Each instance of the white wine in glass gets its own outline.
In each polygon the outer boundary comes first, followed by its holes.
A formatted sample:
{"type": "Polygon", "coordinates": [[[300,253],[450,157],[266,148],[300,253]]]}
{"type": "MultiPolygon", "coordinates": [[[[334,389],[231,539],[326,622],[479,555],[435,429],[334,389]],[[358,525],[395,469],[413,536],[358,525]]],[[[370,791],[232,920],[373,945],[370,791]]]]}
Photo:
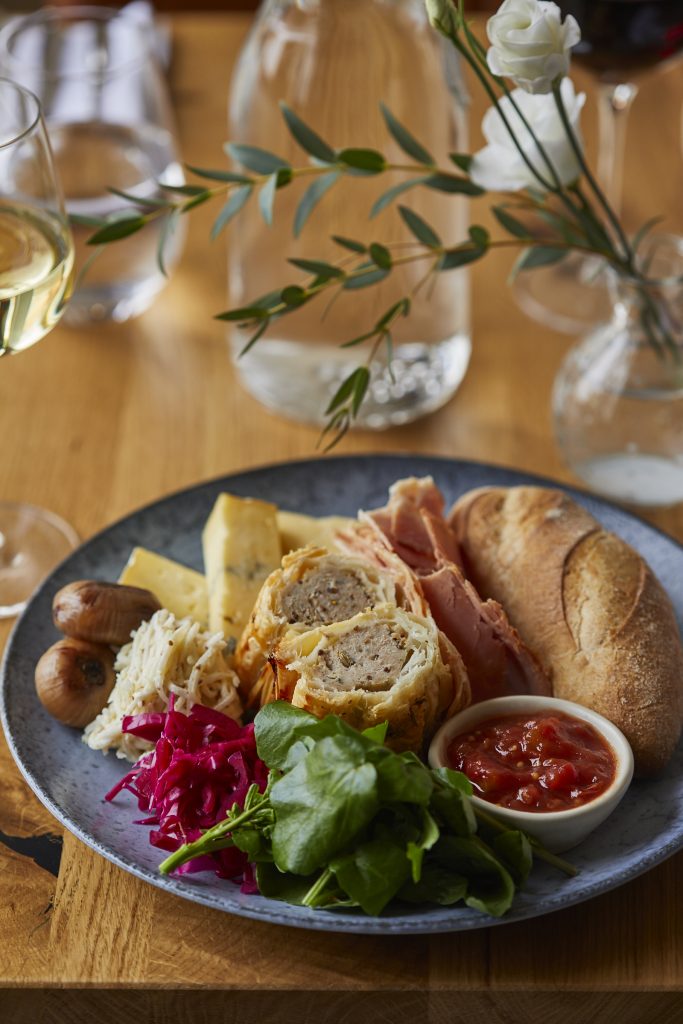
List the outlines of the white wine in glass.
{"type": "Polygon", "coordinates": [[[15,203],[2,199],[0,203],[0,353],[4,355],[22,351],[41,339],[60,319],[70,281],[73,258],[73,247],[67,225],[52,216],[22,203],[15,203]]]}
{"type": "MultiPolygon", "coordinates": [[[[55,326],[62,314],[71,284],[73,261],[73,243],[65,213],[39,103],[33,94],[8,79],[0,78],[0,357],[20,352],[36,343],[55,326]]],[[[49,511],[20,503],[0,502],[0,618],[17,614],[45,575],[74,547],[78,539],[71,526],[49,511]]]]}

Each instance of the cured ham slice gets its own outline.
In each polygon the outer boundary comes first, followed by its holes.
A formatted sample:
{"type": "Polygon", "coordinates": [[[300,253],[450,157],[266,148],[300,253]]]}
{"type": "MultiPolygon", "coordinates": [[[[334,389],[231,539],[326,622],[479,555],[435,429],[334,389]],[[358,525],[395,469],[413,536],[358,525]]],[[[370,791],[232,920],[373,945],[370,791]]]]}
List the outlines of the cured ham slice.
{"type": "Polygon", "coordinates": [[[390,488],[388,505],[383,508],[360,514],[358,519],[372,522],[388,540],[392,548],[409,567],[420,575],[432,571],[448,561],[463,566],[456,537],[444,517],[445,504],[443,497],[430,476],[422,479],[410,478],[398,482],[390,488]]]}
{"type": "Polygon", "coordinates": [[[469,675],[474,702],[505,695],[524,693],[550,695],[550,684],[538,661],[509,622],[501,605],[492,600],[482,601],[472,584],[466,580],[456,565],[449,565],[420,579],[420,583],[434,620],[460,653],[469,675]]]}
{"type": "Polygon", "coordinates": [[[444,518],[444,500],[431,477],[420,480],[411,477],[392,486],[387,507],[358,515],[360,521],[340,535],[339,542],[347,551],[361,554],[390,573],[413,611],[422,615],[425,602],[440,630],[461,656],[469,675],[473,701],[517,693],[551,694],[551,685],[539,662],[510,623],[502,607],[495,600],[484,601],[463,573],[460,549],[454,532],[444,518]]]}

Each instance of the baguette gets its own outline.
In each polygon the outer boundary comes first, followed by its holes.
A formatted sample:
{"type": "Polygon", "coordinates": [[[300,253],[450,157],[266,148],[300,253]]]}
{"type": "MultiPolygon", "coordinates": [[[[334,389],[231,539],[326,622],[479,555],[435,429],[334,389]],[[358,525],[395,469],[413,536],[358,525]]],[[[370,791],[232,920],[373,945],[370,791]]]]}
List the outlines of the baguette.
{"type": "Polygon", "coordinates": [[[637,775],[652,776],[663,770],[677,745],[683,721],[683,649],[673,607],[665,591],[643,558],[620,538],[602,528],[592,516],[563,492],[535,487],[483,488],[466,494],[456,503],[450,517],[463,551],[466,570],[483,596],[498,600],[525,641],[538,656],[551,679],[554,696],[583,704],[604,715],[622,730],[632,746],[637,775]]]}

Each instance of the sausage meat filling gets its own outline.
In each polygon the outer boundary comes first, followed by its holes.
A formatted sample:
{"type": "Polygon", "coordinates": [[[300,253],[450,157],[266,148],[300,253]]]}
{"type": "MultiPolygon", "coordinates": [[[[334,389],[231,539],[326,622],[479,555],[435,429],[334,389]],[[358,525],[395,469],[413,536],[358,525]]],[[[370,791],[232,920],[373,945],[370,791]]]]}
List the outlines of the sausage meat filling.
{"type": "Polygon", "coordinates": [[[410,655],[406,648],[406,635],[400,630],[393,630],[383,623],[358,627],[338,638],[334,644],[321,651],[315,670],[315,681],[319,686],[340,689],[374,691],[386,691],[392,687],[410,655]]]}
{"type": "Polygon", "coordinates": [[[308,626],[325,625],[345,620],[369,607],[372,602],[370,595],[359,578],[351,571],[322,565],[311,569],[300,579],[292,582],[284,589],[280,597],[280,609],[288,622],[301,623],[308,626]]]}

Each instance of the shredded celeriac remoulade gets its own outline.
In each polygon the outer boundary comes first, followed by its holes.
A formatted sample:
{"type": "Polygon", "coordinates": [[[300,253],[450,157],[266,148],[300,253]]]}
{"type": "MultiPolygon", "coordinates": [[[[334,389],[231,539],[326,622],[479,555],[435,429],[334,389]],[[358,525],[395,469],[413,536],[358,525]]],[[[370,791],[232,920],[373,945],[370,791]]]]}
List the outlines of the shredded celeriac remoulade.
{"type": "Polygon", "coordinates": [[[115,662],[116,682],[107,704],[97,718],[85,728],[83,739],[90,748],[106,751],[114,748],[118,757],[133,761],[153,747],[153,743],[122,732],[122,721],[125,716],[166,711],[171,693],[175,695],[175,709],[187,714],[195,703],[216,709],[235,719],[240,719],[241,707],[237,691],[238,680],[225,658],[226,643],[222,634],[205,632],[199,624],[188,618],[178,620],[167,609],[161,609],[133,633],[131,642],[120,649],[115,662]]]}

